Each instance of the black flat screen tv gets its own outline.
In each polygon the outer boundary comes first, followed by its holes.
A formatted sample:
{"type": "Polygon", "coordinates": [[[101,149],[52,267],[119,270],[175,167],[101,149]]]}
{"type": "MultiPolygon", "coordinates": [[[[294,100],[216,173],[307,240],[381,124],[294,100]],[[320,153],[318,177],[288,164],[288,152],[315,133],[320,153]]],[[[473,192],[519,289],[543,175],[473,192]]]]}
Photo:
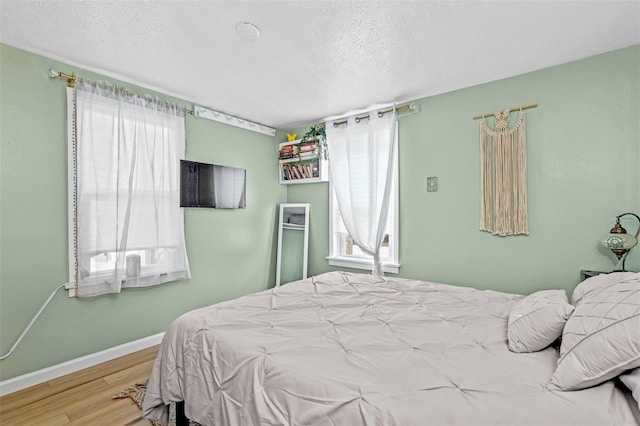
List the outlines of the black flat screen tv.
{"type": "Polygon", "coordinates": [[[181,190],[180,207],[194,207],[228,209],[246,209],[246,169],[182,160],[180,162],[181,190]]]}

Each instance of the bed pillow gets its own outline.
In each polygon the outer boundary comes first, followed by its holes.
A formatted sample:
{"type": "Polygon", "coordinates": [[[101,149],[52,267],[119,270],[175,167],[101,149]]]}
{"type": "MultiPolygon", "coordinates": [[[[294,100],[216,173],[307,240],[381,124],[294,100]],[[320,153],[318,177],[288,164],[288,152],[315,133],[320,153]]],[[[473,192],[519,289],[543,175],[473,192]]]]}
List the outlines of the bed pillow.
{"type": "Polygon", "coordinates": [[[625,386],[627,386],[632,393],[633,398],[635,399],[638,404],[638,408],[640,409],[640,368],[636,368],[628,373],[618,376],[625,386]]]}
{"type": "Polygon", "coordinates": [[[607,286],[599,286],[581,295],[579,302],[565,326],[556,370],[550,380],[550,388],[565,390],[576,390],[596,385],[615,377],[623,372],[640,366],[640,273],[635,273],[616,282],[612,282],[607,286]]]}
{"type": "Polygon", "coordinates": [[[575,306],[579,304],[584,296],[592,291],[607,287],[624,279],[633,276],[634,272],[614,272],[616,273],[601,274],[586,279],[580,283],[578,285],[573,291],[570,302],[575,306]]]}
{"type": "Polygon", "coordinates": [[[564,326],[574,309],[568,302],[568,298],[563,290],[544,290],[532,294],[521,300],[513,306],[509,314],[508,325],[508,348],[513,352],[532,352],[539,351],[547,347],[561,336],[564,326]]]}

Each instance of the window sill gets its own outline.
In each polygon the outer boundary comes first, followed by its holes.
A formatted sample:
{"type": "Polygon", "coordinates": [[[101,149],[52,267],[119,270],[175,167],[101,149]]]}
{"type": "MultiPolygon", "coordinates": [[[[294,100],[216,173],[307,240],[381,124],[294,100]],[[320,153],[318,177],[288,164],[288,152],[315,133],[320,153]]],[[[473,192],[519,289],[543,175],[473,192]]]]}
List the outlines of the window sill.
{"type": "MultiPolygon", "coordinates": [[[[142,270],[140,275],[136,278],[128,277],[122,280],[121,289],[138,287],[139,288],[154,286],[156,285],[190,278],[186,270],[178,270],[167,272],[163,272],[158,268],[151,268],[149,267],[142,270]]],[[[101,287],[108,286],[112,277],[111,273],[102,272],[83,279],[83,285],[87,287],[101,287]]],[[[67,297],[78,297],[76,285],[71,281],[64,286],[69,292],[67,297]]],[[[95,295],[110,293],[104,291],[98,290],[95,295]]]]}
{"type": "MultiPolygon", "coordinates": [[[[330,256],[326,258],[331,266],[345,267],[349,268],[366,270],[371,271],[373,268],[373,262],[369,260],[363,259],[352,258],[338,257],[332,257],[330,256]]],[[[388,273],[392,273],[396,274],[399,273],[400,264],[396,263],[385,262],[382,266],[383,272],[388,273]]]]}

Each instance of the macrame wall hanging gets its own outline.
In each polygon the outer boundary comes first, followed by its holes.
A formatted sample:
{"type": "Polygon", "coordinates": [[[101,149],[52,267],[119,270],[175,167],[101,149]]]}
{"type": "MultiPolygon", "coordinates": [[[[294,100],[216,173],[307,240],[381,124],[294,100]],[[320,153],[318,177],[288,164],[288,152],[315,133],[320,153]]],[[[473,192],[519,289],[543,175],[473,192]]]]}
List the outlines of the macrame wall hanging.
{"type": "Polygon", "coordinates": [[[481,206],[481,230],[502,236],[528,234],[527,213],[526,149],[525,114],[520,107],[515,123],[509,129],[509,121],[510,109],[494,113],[495,121],[494,129],[490,128],[485,116],[481,116],[480,131],[481,176],[482,183],[481,206]]]}

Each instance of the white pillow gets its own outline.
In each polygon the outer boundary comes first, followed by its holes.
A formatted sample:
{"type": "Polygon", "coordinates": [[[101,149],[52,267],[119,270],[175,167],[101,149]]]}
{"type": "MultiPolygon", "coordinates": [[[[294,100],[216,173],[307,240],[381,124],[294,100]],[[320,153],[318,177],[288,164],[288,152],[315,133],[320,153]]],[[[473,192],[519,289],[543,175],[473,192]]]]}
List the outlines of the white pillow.
{"type": "Polygon", "coordinates": [[[532,294],[521,300],[513,306],[510,312],[508,322],[508,348],[514,352],[533,352],[541,350],[547,347],[560,337],[566,322],[575,308],[569,304],[564,290],[544,290],[532,294]]]}
{"type": "Polygon", "coordinates": [[[638,407],[640,410],[640,368],[636,368],[630,372],[619,376],[620,380],[630,389],[634,398],[638,402],[638,407]]]}
{"type": "Polygon", "coordinates": [[[564,328],[557,367],[550,381],[550,387],[563,390],[576,390],[596,385],[615,377],[623,372],[640,366],[640,272],[629,275],[619,275],[620,280],[604,286],[590,286],[589,291],[579,296],[579,302],[564,328]]]}
{"type": "Polygon", "coordinates": [[[632,276],[636,273],[630,272],[614,272],[616,273],[601,274],[588,278],[583,281],[575,288],[571,297],[571,304],[577,306],[585,295],[592,291],[607,287],[624,279],[632,276]]]}

